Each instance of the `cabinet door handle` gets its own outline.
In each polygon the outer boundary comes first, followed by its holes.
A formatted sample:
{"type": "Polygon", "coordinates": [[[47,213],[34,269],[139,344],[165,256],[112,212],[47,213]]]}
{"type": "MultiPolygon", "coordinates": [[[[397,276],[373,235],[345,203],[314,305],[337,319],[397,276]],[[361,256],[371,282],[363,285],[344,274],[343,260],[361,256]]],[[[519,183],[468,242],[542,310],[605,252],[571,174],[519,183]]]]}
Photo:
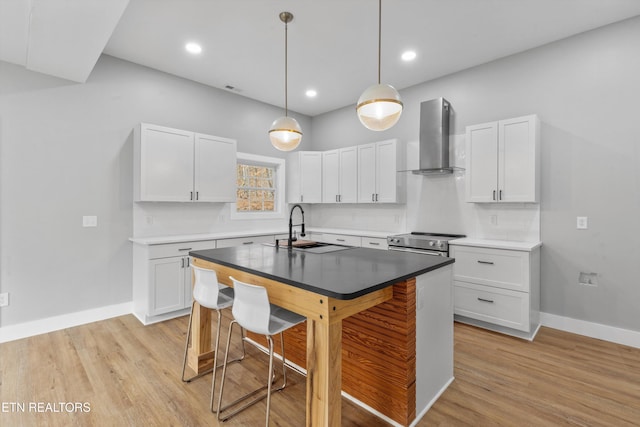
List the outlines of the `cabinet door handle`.
{"type": "Polygon", "coordinates": [[[369,242],[369,245],[378,246],[381,244],[377,242],[369,242]]]}
{"type": "Polygon", "coordinates": [[[186,266],[187,268],[190,267],[190,257],[187,257],[186,260],[186,266]]]}
{"type": "Polygon", "coordinates": [[[341,195],[338,195],[338,201],[341,202],[341,195]]]}
{"type": "Polygon", "coordinates": [[[376,201],[375,200],[375,195],[376,194],[372,193],[372,202],[376,201]]]}
{"type": "Polygon", "coordinates": [[[303,195],[301,195],[300,198],[300,202],[303,202],[303,195]]]}
{"type": "Polygon", "coordinates": [[[244,245],[249,245],[255,243],[252,241],[247,241],[242,243],[244,245]]]}
{"type": "Polygon", "coordinates": [[[496,200],[496,190],[493,190],[493,193],[492,200],[496,200]]]}
{"type": "Polygon", "coordinates": [[[500,190],[499,193],[499,200],[502,200],[502,190],[500,190]]]}
{"type": "Polygon", "coordinates": [[[477,260],[477,263],[490,265],[494,265],[494,262],[488,261],[477,260]]]}
{"type": "Polygon", "coordinates": [[[379,201],[379,194],[377,193],[376,192],[375,199],[376,202],[379,201]]]}
{"type": "Polygon", "coordinates": [[[338,201],[338,196],[336,193],[335,197],[335,201],[338,202],[339,200],[338,201]]]}
{"type": "Polygon", "coordinates": [[[341,242],[345,242],[345,239],[336,239],[336,241],[341,242]]]}
{"type": "Polygon", "coordinates": [[[181,268],[185,268],[185,259],[183,258],[181,258],[181,268]]]}
{"type": "Polygon", "coordinates": [[[196,191],[196,195],[195,199],[198,200],[199,200],[199,193],[200,192],[196,191]]]}
{"type": "Polygon", "coordinates": [[[495,302],[492,300],[482,298],[478,297],[477,296],[477,300],[482,302],[493,303],[495,302]]]}
{"type": "Polygon", "coordinates": [[[190,247],[188,248],[180,248],[177,250],[182,251],[189,251],[193,249],[190,247]]]}

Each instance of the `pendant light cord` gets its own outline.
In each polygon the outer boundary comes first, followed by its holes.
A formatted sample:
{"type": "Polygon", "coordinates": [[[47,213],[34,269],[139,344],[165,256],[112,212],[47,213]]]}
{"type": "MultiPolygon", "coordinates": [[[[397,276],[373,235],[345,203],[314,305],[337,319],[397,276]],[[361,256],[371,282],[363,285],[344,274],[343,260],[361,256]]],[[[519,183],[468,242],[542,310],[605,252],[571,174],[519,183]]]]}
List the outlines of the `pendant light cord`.
{"type": "Polygon", "coordinates": [[[382,5],[382,0],[379,0],[379,18],[378,22],[379,26],[378,49],[378,84],[380,84],[381,80],[381,20],[382,8],[381,3],[382,5]]]}
{"type": "Polygon", "coordinates": [[[285,116],[288,116],[288,24],[289,23],[285,22],[285,116]]]}

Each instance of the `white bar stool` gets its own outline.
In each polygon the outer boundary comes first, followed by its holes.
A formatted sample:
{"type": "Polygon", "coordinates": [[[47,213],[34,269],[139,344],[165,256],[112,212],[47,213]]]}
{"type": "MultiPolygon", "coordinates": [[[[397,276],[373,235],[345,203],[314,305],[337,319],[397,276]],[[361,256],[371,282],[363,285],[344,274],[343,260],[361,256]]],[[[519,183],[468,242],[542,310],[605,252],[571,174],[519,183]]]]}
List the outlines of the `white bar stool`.
{"type": "Polygon", "coordinates": [[[271,395],[273,391],[279,391],[284,389],[286,385],[286,367],[284,353],[284,342],[283,331],[305,321],[305,317],[273,304],[269,303],[267,291],[264,287],[241,282],[232,277],[229,278],[233,281],[235,295],[232,311],[234,318],[229,325],[229,333],[223,366],[222,376],[217,411],[219,420],[225,421],[240,412],[261,400],[267,397],[266,426],[268,427],[269,420],[271,395]],[[233,327],[237,323],[242,328],[258,334],[266,335],[269,347],[269,373],[267,385],[253,391],[227,405],[223,409],[222,402],[230,340],[233,327]],[[283,385],[272,391],[272,384],[275,378],[273,363],[273,342],[272,335],[280,334],[283,368],[283,385]],[[267,394],[254,399],[245,405],[222,418],[220,413],[234,406],[267,388],[267,394]]]}
{"type": "MultiPolygon", "coordinates": [[[[218,359],[221,323],[221,310],[231,307],[234,301],[234,289],[219,283],[217,279],[217,273],[213,270],[205,269],[192,265],[195,279],[194,284],[193,297],[185,346],[182,374],[182,382],[189,382],[206,374],[213,372],[210,406],[210,410],[215,413],[214,406],[214,394],[216,379],[216,369],[222,366],[217,363],[218,359]],[[217,311],[217,320],[215,342],[213,367],[210,369],[189,378],[185,378],[185,372],[187,361],[187,357],[191,334],[194,308],[196,301],[200,306],[217,311]]],[[[230,363],[237,362],[245,358],[244,335],[241,329],[242,349],[242,356],[229,362],[230,363]]]]}

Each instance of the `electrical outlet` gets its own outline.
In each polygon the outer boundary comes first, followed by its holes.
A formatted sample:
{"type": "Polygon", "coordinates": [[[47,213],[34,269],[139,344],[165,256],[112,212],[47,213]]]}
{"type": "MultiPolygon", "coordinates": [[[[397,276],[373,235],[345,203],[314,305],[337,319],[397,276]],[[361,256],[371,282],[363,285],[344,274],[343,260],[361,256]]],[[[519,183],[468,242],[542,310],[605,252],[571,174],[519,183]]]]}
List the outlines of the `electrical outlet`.
{"type": "Polygon", "coordinates": [[[580,272],[579,275],[579,279],[578,281],[580,285],[596,287],[598,286],[598,277],[597,279],[598,274],[597,273],[589,272],[590,273],[584,272],[580,272]]]}
{"type": "Polygon", "coordinates": [[[577,229],[588,229],[588,217],[577,217],[577,229]]]}
{"type": "Polygon", "coordinates": [[[9,305],[9,293],[0,293],[0,307],[4,307],[9,305]]]}
{"type": "Polygon", "coordinates": [[[83,216],[83,227],[97,227],[97,216],[83,216]]]}

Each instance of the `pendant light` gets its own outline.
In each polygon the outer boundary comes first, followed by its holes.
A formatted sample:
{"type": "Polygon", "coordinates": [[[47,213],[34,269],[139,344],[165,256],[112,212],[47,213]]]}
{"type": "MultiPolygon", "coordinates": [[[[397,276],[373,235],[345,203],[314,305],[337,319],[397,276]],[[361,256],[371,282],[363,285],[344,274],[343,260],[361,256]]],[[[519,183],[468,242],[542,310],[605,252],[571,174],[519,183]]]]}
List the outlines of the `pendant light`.
{"type": "Polygon", "coordinates": [[[363,125],[370,130],[379,131],[387,130],[396,124],[399,119],[403,109],[403,105],[399,93],[390,85],[380,83],[381,43],[381,30],[382,0],[379,0],[379,17],[378,24],[379,28],[378,41],[378,83],[371,86],[364,91],[360,97],[356,107],[358,118],[363,125]]]}
{"type": "Polygon", "coordinates": [[[288,117],[287,71],[288,61],[287,24],[293,20],[293,15],[289,12],[281,12],[279,15],[280,20],[285,24],[285,116],[280,117],[273,122],[269,130],[269,134],[272,145],[277,149],[283,151],[291,151],[298,147],[302,138],[302,133],[301,128],[297,121],[292,117],[288,117]]]}

